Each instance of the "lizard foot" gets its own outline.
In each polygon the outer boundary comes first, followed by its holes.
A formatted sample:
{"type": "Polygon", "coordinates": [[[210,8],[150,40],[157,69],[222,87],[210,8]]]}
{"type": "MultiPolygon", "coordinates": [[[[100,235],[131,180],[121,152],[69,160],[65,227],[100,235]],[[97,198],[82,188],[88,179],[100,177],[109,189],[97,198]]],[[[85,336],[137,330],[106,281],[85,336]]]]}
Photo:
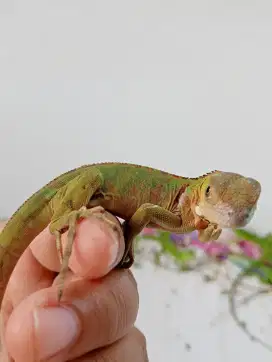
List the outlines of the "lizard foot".
{"type": "Polygon", "coordinates": [[[56,246],[58,251],[58,255],[61,263],[61,268],[60,272],[58,276],[58,301],[60,301],[63,293],[63,289],[65,276],[68,270],[69,260],[72,252],[72,248],[76,232],[76,225],[78,220],[82,218],[87,218],[91,216],[94,216],[101,219],[109,225],[116,232],[122,233],[115,222],[111,220],[105,215],[106,211],[102,206],[98,206],[88,209],[84,206],[77,210],[71,212],[68,217],[68,229],[67,244],[64,253],[63,253],[61,241],[61,231],[55,231],[54,234],[56,237],[56,246]]]}
{"type": "Polygon", "coordinates": [[[222,231],[222,229],[217,226],[219,225],[211,223],[205,229],[201,230],[199,230],[199,240],[202,242],[214,241],[218,239],[222,231]]]}

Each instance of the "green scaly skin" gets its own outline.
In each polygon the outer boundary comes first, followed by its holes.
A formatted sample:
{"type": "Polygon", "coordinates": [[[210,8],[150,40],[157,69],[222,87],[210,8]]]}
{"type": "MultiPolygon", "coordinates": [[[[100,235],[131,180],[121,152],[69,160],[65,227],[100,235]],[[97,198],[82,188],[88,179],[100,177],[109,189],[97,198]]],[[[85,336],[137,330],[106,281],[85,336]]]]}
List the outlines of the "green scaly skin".
{"type": "Polygon", "coordinates": [[[59,286],[58,301],[62,296],[64,277],[67,270],[75,233],[76,223],[79,218],[93,216],[102,217],[114,228],[114,224],[103,216],[105,210],[123,219],[123,230],[126,247],[123,258],[117,268],[129,268],[133,263],[133,239],[141,232],[144,227],[153,227],[176,233],[186,233],[199,229],[199,237],[202,241],[215,240],[219,237],[222,227],[244,226],[253,215],[261,190],[260,184],[255,180],[233,173],[214,171],[197,178],[188,178],[182,177],[148,167],[122,163],[102,163],[83,166],[61,175],[50,182],[34,194],[15,212],[6,225],[0,235],[0,267],[1,275],[0,298],[2,299],[5,287],[15,265],[20,256],[34,238],[49,224],[49,231],[56,236],[56,245],[62,266],[59,276],[59,286]],[[61,235],[68,229],[68,244],[63,254],[61,246],[61,235]]]}

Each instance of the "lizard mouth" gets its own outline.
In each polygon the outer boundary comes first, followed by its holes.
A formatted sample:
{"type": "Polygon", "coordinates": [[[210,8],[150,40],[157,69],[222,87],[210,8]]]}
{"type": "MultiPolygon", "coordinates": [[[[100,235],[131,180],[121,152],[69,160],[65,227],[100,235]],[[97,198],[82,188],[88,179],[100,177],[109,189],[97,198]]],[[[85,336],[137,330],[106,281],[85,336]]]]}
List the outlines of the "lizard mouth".
{"type": "Polygon", "coordinates": [[[233,222],[237,227],[242,227],[248,224],[252,219],[256,210],[256,207],[252,207],[252,208],[245,209],[241,211],[238,215],[234,215],[233,222]]]}

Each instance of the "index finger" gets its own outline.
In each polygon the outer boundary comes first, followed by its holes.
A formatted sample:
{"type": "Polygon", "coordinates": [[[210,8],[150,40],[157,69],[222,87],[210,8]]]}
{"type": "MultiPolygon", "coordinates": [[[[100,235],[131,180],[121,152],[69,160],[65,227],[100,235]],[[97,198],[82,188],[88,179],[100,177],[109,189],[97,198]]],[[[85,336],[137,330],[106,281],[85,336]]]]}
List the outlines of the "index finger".
{"type": "MultiPolygon", "coordinates": [[[[114,223],[115,229],[108,223],[97,217],[91,216],[77,223],[76,234],[74,239],[72,251],[69,262],[69,266],[73,273],[81,277],[96,278],[102,277],[114,268],[120,261],[123,255],[125,248],[125,243],[120,223],[116,217],[107,212],[105,214],[107,220],[114,223]]],[[[33,241],[30,246],[34,257],[46,268],[53,271],[59,272],[61,267],[58,255],[55,236],[52,235],[47,227],[33,241]]],[[[68,231],[62,235],[62,249],[64,252],[67,244],[67,237],[68,231]]]]}

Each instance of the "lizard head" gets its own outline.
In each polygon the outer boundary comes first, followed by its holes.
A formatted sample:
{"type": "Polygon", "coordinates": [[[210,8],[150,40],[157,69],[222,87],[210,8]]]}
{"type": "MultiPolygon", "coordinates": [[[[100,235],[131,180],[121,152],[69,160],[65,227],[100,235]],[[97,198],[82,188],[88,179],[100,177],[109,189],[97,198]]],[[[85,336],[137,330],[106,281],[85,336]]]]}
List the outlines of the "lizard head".
{"type": "Polygon", "coordinates": [[[231,228],[242,227],[249,223],[255,212],[257,204],[261,191],[261,185],[257,180],[234,173],[217,171],[206,176],[200,188],[199,199],[195,209],[196,214],[203,217],[209,221],[217,224],[222,228],[231,228]]]}

